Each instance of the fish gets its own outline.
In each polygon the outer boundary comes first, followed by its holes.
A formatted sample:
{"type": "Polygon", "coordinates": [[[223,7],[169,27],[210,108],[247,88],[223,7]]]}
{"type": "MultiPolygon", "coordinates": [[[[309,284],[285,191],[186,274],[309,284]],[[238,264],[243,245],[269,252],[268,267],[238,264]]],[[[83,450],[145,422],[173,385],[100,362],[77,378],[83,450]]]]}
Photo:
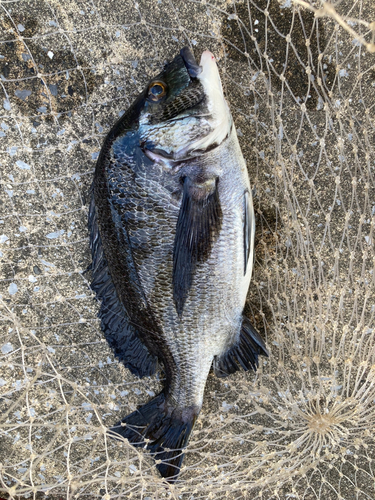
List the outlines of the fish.
{"type": "Polygon", "coordinates": [[[96,164],[91,194],[89,217],[92,280],[91,287],[100,303],[99,316],[103,333],[116,358],[138,377],[152,376],[161,367],[166,382],[161,392],[110,428],[110,435],[149,450],[162,477],[171,483],[178,479],[186,447],[202,406],[206,381],[211,368],[218,377],[225,377],[241,369],[257,371],[260,355],[268,356],[267,348],[261,336],[243,313],[253,268],[255,220],[250,183],[246,164],[241,152],[233,120],[224,93],[215,57],[209,50],[204,51],[198,64],[190,48],[184,47],[148,84],[106,136],[96,164]]]}

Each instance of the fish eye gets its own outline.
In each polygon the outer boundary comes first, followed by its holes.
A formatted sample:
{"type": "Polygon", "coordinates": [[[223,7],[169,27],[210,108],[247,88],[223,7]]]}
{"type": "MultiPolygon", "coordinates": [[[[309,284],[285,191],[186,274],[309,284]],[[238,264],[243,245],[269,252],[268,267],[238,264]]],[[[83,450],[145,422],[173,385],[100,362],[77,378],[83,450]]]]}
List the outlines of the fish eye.
{"type": "Polygon", "coordinates": [[[166,85],[162,82],[158,81],[150,84],[148,91],[148,97],[153,101],[157,101],[161,99],[166,93],[166,85]]]}

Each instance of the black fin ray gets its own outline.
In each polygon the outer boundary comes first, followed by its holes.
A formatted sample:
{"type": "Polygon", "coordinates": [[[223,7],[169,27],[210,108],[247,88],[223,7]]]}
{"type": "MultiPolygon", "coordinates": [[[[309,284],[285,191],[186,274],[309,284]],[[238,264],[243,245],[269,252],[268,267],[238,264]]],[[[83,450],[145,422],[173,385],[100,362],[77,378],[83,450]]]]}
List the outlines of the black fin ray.
{"type": "Polygon", "coordinates": [[[206,260],[210,253],[212,246],[220,231],[222,222],[222,213],[217,189],[218,180],[209,180],[200,184],[192,182],[189,177],[184,177],[183,196],[177,223],[173,255],[173,292],[177,312],[181,316],[186,299],[190,288],[197,263],[206,260]]]}
{"type": "Polygon", "coordinates": [[[91,289],[95,292],[98,299],[102,301],[98,316],[101,320],[101,327],[108,343],[113,350],[116,357],[134,374],[140,377],[151,375],[155,373],[157,366],[157,357],[151,354],[147,348],[140,339],[136,328],[129,319],[125,309],[119,299],[113,282],[110,273],[107,262],[104,256],[102,242],[98,227],[94,200],[92,195],[89,212],[90,245],[92,256],[92,276],[91,289]]]}
{"type": "Polygon", "coordinates": [[[193,409],[180,410],[178,411],[168,404],[168,399],[163,392],[120,421],[110,431],[119,435],[128,440],[133,446],[140,447],[146,447],[151,453],[154,459],[161,462],[157,463],[157,467],[162,476],[172,483],[177,479],[184,457],[183,449],[187,446],[198,412],[193,409]]]}
{"type": "Polygon", "coordinates": [[[268,351],[263,340],[260,335],[255,329],[247,318],[244,315],[238,342],[233,345],[224,353],[219,358],[214,360],[214,368],[215,374],[219,377],[225,377],[228,375],[240,370],[241,368],[247,371],[251,369],[255,372],[259,365],[258,358],[261,355],[268,357],[268,351]]]}

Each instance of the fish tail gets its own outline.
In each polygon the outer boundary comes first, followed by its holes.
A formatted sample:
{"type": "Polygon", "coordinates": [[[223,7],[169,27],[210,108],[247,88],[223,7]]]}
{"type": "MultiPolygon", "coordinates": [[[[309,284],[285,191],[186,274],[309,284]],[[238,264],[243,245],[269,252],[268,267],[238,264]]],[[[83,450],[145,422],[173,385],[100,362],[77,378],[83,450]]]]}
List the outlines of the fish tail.
{"type": "Polygon", "coordinates": [[[110,430],[126,439],[135,446],[147,447],[157,462],[157,467],[160,473],[168,482],[173,483],[177,479],[184,457],[183,450],[187,445],[197,417],[199,409],[195,407],[180,409],[173,406],[163,392],[120,421],[110,430]]]}

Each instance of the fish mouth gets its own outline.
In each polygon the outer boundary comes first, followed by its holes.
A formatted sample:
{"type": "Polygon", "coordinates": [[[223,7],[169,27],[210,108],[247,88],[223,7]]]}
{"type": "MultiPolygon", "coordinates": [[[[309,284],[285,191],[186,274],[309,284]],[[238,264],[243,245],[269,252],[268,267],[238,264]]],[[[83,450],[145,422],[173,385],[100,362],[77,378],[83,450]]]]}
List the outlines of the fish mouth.
{"type": "Polygon", "coordinates": [[[184,62],[186,68],[188,72],[191,77],[195,78],[202,72],[202,68],[196,61],[193,53],[190,48],[186,46],[180,50],[180,54],[184,62]]]}

